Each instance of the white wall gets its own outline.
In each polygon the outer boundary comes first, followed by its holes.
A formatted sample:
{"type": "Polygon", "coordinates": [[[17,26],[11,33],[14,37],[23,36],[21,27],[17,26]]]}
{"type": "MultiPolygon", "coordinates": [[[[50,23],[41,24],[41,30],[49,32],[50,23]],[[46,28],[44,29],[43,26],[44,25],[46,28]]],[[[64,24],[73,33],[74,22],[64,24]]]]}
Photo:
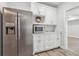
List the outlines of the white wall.
{"type": "Polygon", "coordinates": [[[31,8],[31,4],[30,3],[32,2],[7,2],[8,6],[9,7],[19,9],[26,10],[30,10],[31,8]]]}
{"type": "Polygon", "coordinates": [[[66,16],[66,11],[76,6],[79,6],[79,3],[78,2],[74,3],[76,2],[68,2],[64,3],[58,7],[57,12],[58,10],[58,18],[57,16],[58,20],[58,25],[59,23],[58,28],[60,34],[62,31],[62,35],[59,36],[61,36],[60,41],[61,39],[61,47],[63,48],[67,48],[67,42],[68,44],[67,39],[68,34],[67,29],[68,31],[67,24],[66,20],[67,21],[65,14],[66,16]]]}
{"type": "Polygon", "coordinates": [[[30,2],[0,2],[0,10],[2,10],[2,7],[7,7],[19,9],[26,10],[30,11],[31,7],[31,6],[30,2]]]}
{"type": "Polygon", "coordinates": [[[7,3],[5,2],[0,2],[0,9],[2,12],[2,7],[7,7],[7,3]]]}
{"type": "Polygon", "coordinates": [[[79,38],[79,19],[74,21],[69,21],[68,24],[68,36],[71,37],[79,38]]]}

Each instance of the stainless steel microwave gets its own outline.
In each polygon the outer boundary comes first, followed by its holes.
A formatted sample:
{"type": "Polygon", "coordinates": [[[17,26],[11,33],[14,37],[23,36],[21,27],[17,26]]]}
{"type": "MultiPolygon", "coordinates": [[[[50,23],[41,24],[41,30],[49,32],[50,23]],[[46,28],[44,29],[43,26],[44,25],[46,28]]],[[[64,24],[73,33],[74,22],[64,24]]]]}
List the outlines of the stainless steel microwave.
{"type": "Polygon", "coordinates": [[[39,24],[34,24],[33,27],[33,33],[42,33],[44,30],[44,26],[39,24]]]}

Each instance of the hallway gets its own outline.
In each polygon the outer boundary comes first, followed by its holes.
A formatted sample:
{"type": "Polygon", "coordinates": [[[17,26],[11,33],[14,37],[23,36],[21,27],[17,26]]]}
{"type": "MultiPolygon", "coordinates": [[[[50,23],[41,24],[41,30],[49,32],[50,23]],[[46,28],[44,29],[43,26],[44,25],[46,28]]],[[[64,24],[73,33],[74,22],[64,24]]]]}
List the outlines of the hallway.
{"type": "Polygon", "coordinates": [[[69,49],[74,50],[78,52],[79,50],[79,38],[69,37],[68,39],[68,43],[69,49]]]}

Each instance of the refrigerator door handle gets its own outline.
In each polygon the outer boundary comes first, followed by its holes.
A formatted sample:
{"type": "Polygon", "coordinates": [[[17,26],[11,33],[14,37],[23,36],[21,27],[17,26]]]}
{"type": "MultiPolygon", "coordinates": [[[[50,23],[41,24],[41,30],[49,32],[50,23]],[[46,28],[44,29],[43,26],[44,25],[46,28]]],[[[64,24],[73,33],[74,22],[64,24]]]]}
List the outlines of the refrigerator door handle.
{"type": "Polygon", "coordinates": [[[20,40],[20,20],[21,18],[20,17],[22,16],[18,15],[18,40],[20,40]]]}

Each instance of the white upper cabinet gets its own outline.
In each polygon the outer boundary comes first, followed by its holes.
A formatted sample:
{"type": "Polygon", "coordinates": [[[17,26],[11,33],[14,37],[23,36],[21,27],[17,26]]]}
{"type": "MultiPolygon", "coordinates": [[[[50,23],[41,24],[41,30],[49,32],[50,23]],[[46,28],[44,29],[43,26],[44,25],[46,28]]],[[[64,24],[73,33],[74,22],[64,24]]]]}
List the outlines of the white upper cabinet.
{"type": "Polygon", "coordinates": [[[47,6],[46,10],[46,14],[45,17],[46,15],[45,19],[45,23],[49,24],[56,25],[56,8],[48,6],[47,6]]]}
{"type": "Polygon", "coordinates": [[[39,10],[37,9],[39,9],[39,5],[36,3],[32,2],[31,5],[31,11],[32,11],[34,15],[38,15],[39,14],[39,10]]]}
{"type": "Polygon", "coordinates": [[[31,11],[32,11],[34,15],[40,15],[45,16],[46,11],[45,13],[46,8],[45,5],[38,3],[33,3],[35,2],[31,3],[31,11]]]}
{"type": "Polygon", "coordinates": [[[35,2],[31,3],[31,11],[32,11],[34,15],[40,15],[45,17],[44,22],[43,24],[47,24],[56,25],[56,8],[54,7],[48,6],[40,3],[36,3],[35,2]]]}
{"type": "Polygon", "coordinates": [[[45,16],[47,11],[46,10],[46,5],[41,4],[37,3],[39,4],[39,14],[43,16],[45,16]]]}
{"type": "Polygon", "coordinates": [[[34,15],[38,15],[45,16],[46,12],[46,10],[45,12],[46,8],[45,5],[38,3],[33,3],[35,2],[31,3],[31,11],[32,11],[34,15]]]}

